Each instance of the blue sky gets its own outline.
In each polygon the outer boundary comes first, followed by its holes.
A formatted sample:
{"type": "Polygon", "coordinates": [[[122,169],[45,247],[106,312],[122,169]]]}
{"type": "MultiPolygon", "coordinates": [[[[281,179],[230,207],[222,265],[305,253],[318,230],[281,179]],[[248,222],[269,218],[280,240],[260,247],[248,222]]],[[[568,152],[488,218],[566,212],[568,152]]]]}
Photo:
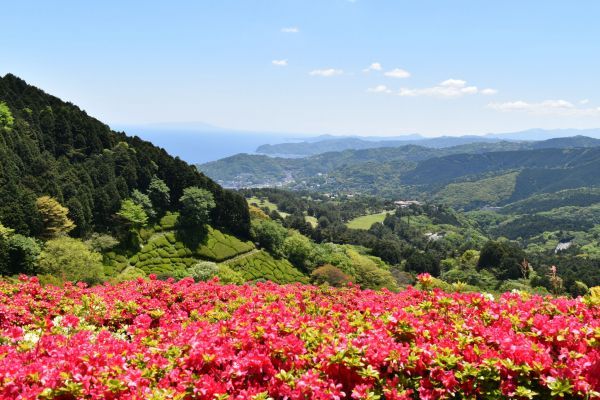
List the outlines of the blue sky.
{"type": "Polygon", "coordinates": [[[198,121],[234,129],[276,132],[391,135],[419,132],[426,135],[498,132],[534,128],[600,128],[600,1],[509,1],[289,0],[136,1],[3,1],[0,29],[0,74],[11,72],[48,91],[74,103],[109,124],[136,124],[198,121]]]}

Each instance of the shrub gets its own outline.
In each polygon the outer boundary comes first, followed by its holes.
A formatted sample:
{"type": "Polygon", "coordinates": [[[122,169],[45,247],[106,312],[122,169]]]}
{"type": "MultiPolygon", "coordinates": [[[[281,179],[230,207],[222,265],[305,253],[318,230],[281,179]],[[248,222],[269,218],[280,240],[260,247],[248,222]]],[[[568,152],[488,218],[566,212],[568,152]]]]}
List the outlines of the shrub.
{"type": "Polygon", "coordinates": [[[208,261],[201,261],[192,266],[188,271],[190,276],[197,282],[200,281],[207,281],[216,276],[218,272],[218,268],[216,263],[208,261]]]}
{"type": "Polygon", "coordinates": [[[85,243],[89,246],[92,251],[101,252],[105,252],[115,247],[119,244],[118,240],[112,236],[107,234],[93,233],[91,237],[85,243]]]}
{"type": "Polygon", "coordinates": [[[245,281],[241,274],[233,270],[226,265],[222,264],[218,266],[218,270],[217,275],[221,283],[228,284],[243,284],[245,281]]]}
{"type": "Polygon", "coordinates": [[[1,325],[0,398],[56,399],[187,398],[195,389],[200,399],[510,399],[598,399],[600,390],[598,332],[600,309],[589,297],[583,300],[505,293],[497,298],[479,293],[446,293],[435,288],[437,278],[420,274],[419,281],[427,290],[408,289],[399,293],[364,291],[354,287],[340,289],[298,285],[279,286],[266,282],[238,287],[224,287],[212,282],[193,283],[191,278],[176,282],[162,282],[153,277],[113,285],[52,287],[40,285],[37,279],[22,277],[17,281],[0,280],[1,325]]]}
{"type": "Polygon", "coordinates": [[[38,264],[38,271],[42,274],[50,274],[69,281],[82,281],[92,284],[101,282],[103,278],[102,256],[98,253],[89,250],[88,248],[82,241],[67,237],[61,237],[47,242],[40,254],[38,264]]]}
{"type": "Polygon", "coordinates": [[[287,229],[277,222],[270,220],[252,220],[251,233],[253,238],[264,248],[277,255],[282,254],[282,248],[287,235],[287,229]]]}
{"type": "Polygon", "coordinates": [[[344,274],[341,270],[329,264],[326,264],[314,270],[311,276],[311,283],[318,285],[323,284],[327,284],[334,287],[341,287],[346,285],[350,282],[352,282],[352,278],[348,275],[344,274]]]}
{"type": "Polygon", "coordinates": [[[424,273],[428,273],[434,276],[439,276],[440,268],[438,260],[432,255],[428,253],[417,251],[410,255],[406,261],[406,270],[419,274],[424,273]]]}

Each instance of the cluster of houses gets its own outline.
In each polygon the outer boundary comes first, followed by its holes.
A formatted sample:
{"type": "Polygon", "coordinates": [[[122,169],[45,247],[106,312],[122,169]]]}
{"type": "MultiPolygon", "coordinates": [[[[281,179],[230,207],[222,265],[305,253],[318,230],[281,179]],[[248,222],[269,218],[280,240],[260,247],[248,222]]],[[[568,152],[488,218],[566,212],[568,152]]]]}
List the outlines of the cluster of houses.
{"type": "Polygon", "coordinates": [[[402,208],[406,208],[412,206],[410,205],[415,205],[419,206],[423,204],[422,203],[418,201],[414,200],[397,200],[399,201],[394,201],[394,204],[399,207],[402,208]]]}

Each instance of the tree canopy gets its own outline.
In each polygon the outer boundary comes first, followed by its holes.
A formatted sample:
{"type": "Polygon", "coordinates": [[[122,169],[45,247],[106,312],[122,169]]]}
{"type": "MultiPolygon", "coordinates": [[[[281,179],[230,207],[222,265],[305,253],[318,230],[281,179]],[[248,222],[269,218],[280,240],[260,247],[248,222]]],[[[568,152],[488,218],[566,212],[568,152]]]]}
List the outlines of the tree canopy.
{"type": "Polygon", "coordinates": [[[50,274],[64,280],[73,281],[81,281],[89,283],[97,283],[101,281],[103,277],[102,256],[98,253],[91,251],[84,243],[77,239],[66,237],[61,237],[47,241],[38,259],[38,272],[42,274],[50,274]]]}
{"type": "Polygon", "coordinates": [[[45,238],[51,238],[68,233],[75,228],[75,224],[68,216],[69,212],[68,208],[64,207],[55,199],[49,196],[43,196],[37,199],[36,204],[38,211],[41,216],[43,223],[43,228],[41,236],[45,238]]]}
{"type": "Polygon", "coordinates": [[[131,226],[135,228],[139,228],[145,225],[148,221],[148,217],[142,205],[137,204],[131,199],[126,199],[122,201],[120,210],[116,213],[121,217],[127,221],[131,226]]]}
{"type": "Polygon", "coordinates": [[[201,228],[210,221],[210,212],[216,205],[212,194],[206,190],[196,187],[190,187],[185,189],[179,201],[180,205],[179,225],[188,228],[201,228]]]}
{"type": "Polygon", "coordinates": [[[7,105],[3,102],[0,102],[0,127],[11,128],[14,122],[14,119],[10,110],[7,105]]]}

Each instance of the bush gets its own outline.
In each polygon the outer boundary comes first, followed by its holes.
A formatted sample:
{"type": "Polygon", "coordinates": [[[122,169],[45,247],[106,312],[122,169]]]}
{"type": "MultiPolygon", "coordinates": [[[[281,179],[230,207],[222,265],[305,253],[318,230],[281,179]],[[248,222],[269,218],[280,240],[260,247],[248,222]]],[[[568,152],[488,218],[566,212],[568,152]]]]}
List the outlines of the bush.
{"type": "Polygon", "coordinates": [[[105,252],[115,247],[119,244],[119,241],[110,235],[106,234],[93,233],[90,239],[85,242],[92,251],[101,252],[105,252]]]}
{"type": "Polygon", "coordinates": [[[35,273],[36,263],[37,258],[40,253],[40,247],[38,243],[35,239],[18,234],[14,234],[8,231],[5,235],[0,235],[0,275],[13,275],[22,273],[29,274],[35,273]]]}
{"type": "Polygon", "coordinates": [[[136,268],[127,268],[127,269],[117,276],[110,279],[110,282],[115,283],[117,283],[129,281],[139,278],[146,278],[146,275],[144,271],[140,269],[136,268]]]}
{"type": "Polygon", "coordinates": [[[197,282],[202,281],[207,281],[217,275],[218,271],[218,267],[216,263],[208,261],[201,261],[192,266],[188,271],[190,276],[197,282]]]}
{"type": "Polygon", "coordinates": [[[389,271],[379,268],[371,264],[360,264],[356,266],[356,282],[361,285],[362,288],[377,290],[382,288],[386,288],[392,290],[396,290],[398,289],[394,278],[389,271]]]}
{"type": "Polygon", "coordinates": [[[406,261],[406,270],[419,274],[424,273],[428,273],[434,276],[439,276],[440,271],[440,267],[439,262],[434,256],[428,253],[416,251],[411,255],[410,255],[406,261]]]}
{"type": "Polygon", "coordinates": [[[278,255],[282,254],[284,241],[287,236],[287,229],[277,222],[270,220],[252,220],[251,233],[253,238],[264,248],[274,254],[278,255]]]}
{"type": "Polygon", "coordinates": [[[517,245],[509,242],[501,241],[488,241],[484,246],[481,251],[479,259],[477,263],[477,269],[480,270],[484,269],[489,270],[500,280],[517,279],[524,277],[520,267],[522,262],[526,257],[524,251],[517,245]]]}
{"type": "Polygon", "coordinates": [[[100,283],[103,278],[103,267],[101,262],[102,256],[98,253],[91,251],[82,241],[67,237],[60,237],[46,242],[43,250],[40,254],[38,264],[38,271],[42,274],[51,274],[63,280],[74,281],[82,281],[91,284],[100,283]]]}
{"type": "Polygon", "coordinates": [[[318,285],[325,284],[335,287],[341,287],[346,285],[350,282],[352,282],[352,278],[348,275],[344,274],[341,270],[330,264],[326,264],[314,270],[311,276],[311,283],[318,285]]]}
{"type": "Polygon", "coordinates": [[[222,264],[218,266],[218,270],[217,275],[221,283],[228,284],[243,284],[245,281],[241,274],[233,270],[226,265],[222,264]]]}

